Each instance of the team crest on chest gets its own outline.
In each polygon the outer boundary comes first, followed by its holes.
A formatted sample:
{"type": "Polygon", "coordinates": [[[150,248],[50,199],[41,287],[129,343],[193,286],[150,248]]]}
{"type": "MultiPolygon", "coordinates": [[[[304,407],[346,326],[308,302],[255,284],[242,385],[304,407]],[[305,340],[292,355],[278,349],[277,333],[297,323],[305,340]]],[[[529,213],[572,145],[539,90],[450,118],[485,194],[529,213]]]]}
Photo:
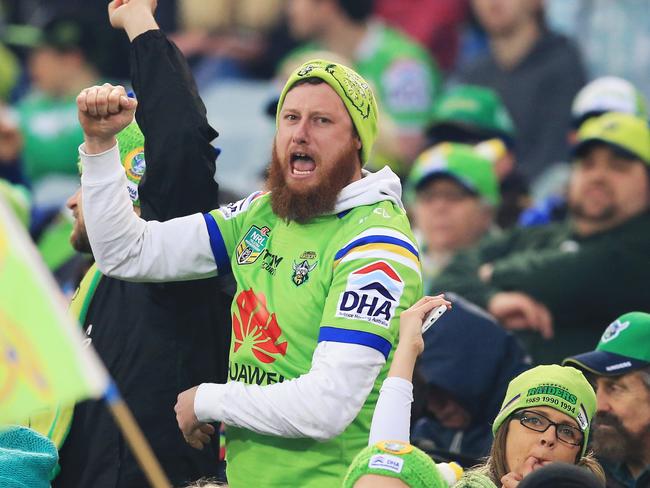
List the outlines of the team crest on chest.
{"type": "Polygon", "coordinates": [[[292,280],[295,285],[299,286],[303,284],[308,281],[309,277],[309,273],[313,271],[316,268],[317,262],[310,264],[306,259],[301,262],[294,261],[292,266],[293,268],[292,280]]]}
{"type": "Polygon", "coordinates": [[[244,237],[239,243],[236,250],[237,263],[240,265],[252,264],[258,259],[266,247],[269,238],[270,228],[266,226],[260,228],[254,225],[252,225],[244,237]]]}

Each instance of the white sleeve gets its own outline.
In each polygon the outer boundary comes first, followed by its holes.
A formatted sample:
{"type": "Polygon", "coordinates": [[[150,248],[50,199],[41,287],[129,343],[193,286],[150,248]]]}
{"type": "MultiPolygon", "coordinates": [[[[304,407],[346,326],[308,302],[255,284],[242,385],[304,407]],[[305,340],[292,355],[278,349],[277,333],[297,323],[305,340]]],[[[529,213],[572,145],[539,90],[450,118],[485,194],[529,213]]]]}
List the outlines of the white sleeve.
{"type": "Polygon", "coordinates": [[[271,385],[262,386],[233,382],[222,384],[205,383],[199,386],[194,403],[195,415],[202,422],[222,421],[227,425],[245,428],[261,434],[295,438],[305,437],[326,441],[340,434],[355,419],[366,400],[385,361],[383,354],[375,349],[360,345],[325,341],[319,343],[313,355],[311,370],[298,378],[271,385]]]}
{"type": "Polygon", "coordinates": [[[379,398],[373,416],[369,440],[369,445],[373,445],[379,441],[392,440],[410,442],[410,427],[411,405],[413,401],[413,386],[411,382],[399,377],[389,377],[384,380],[381,388],[379,398]]]}
{"type": "Polygon", "coordinates": [[[216,275],[216,266],[204,217],[199,214],[173,219],[163,223],[155,221],[145,221],[136,215],[128,194],[126,178],[120,159],[117,145],[103,153],[88,156],[81,145],[79,149],[83,169],[82,176],[82,196],[83,216],[91,248],[99,270],[106,275],[133,281],[174,281],[204,278],[216,275]]]}

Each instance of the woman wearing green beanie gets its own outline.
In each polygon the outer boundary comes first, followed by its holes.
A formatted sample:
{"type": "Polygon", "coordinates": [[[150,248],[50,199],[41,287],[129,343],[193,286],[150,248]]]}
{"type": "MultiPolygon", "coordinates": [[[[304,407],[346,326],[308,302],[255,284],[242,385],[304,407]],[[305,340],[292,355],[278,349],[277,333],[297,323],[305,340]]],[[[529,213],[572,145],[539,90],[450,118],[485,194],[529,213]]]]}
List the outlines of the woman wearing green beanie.
{"type": "MultiPolygon", "coordinates": [[[[522,373],[510,382],[500,410],[493,423],[494,440],[490,454],[483,464],[467,472],[454,486],[458,488],[515,488],[523,478],[532,472],[553,462],[562,462],[581,466],[591,471],[605,484],[603,469],[587,450],[587,445],[592,418],[596,408],[596,397],[593,389],[580,371],[574,368],[555,365],[541,365],[522,373]]],[[[440,304],[439,297],[425,297],[403,313],[400,322],[400,338],[388,376],[383,385],[373,418],[370,436],[371,442],[381,439],[409,442],[410,401],[412,401],[412,374],[416,358],[423,350],[421,327],[427,313],[440,304]]],[[[462,368],[462,357],[458,365],[462,368]]]]}

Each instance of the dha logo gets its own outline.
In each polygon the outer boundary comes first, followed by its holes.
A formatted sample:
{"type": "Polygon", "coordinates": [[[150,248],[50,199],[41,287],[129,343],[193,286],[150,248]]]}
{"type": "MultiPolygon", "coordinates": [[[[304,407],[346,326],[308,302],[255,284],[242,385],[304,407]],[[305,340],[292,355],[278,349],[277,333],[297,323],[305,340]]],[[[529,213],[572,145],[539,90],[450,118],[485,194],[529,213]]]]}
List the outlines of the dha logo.
{"type": "Polygon", "coordinates": [[[281,328],[277,322],[275,313],[269,313],[266,304],[266,300],[263,294],[256,294],[250,289],[240,293],[236,299],[237,312],[232,314],[234,343],[233,353],[238,353],[242,347],[251,350],[255,358],[264,363],[272,363],[280,356],[286,356],[287,342],[278,342],[282,332],[281,328]]]}
{"type": "Polygon", "coordinates": [[[577,401],[577,397],[573,394],[572,394],[567,390],[561,387],[553,385],[542,385],[537,387],[531,388],[528,391],[527,396],[546,395],[555,396],[560,398],[574,405],[575,405],[577,401]]]}
{"type": "Polygon", "coordinates": [[[364,320],[383,327],[388,328],[396,307],[399,303],[404,287],[403,281],[393,268],[385,262],[380,261],[365,266],[351,273],[349,277],[346,289],[341,295],[338,303],[336,316],[354,320],[364,320]]]}

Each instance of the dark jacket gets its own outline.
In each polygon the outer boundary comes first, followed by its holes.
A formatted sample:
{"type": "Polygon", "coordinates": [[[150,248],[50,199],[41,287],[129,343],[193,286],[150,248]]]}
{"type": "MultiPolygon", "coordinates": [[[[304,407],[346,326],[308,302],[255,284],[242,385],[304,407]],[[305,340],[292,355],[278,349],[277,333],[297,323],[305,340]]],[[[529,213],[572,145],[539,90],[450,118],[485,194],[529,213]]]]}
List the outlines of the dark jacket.
{"type": "Polygon", "coordinates": [[[477,459],[488,454],[493,439],[491,425],[499,410],[510,380],[530,367],[530,362],[512,334],[508,333],[485,312],[460,297],[446,293],[453,304],[452,310],[446,312],[424,336],[426,346],[417,366],[417,371],[427,384],[443,390],[450,394],[471,415],[471,423],[468,428],[461,431],[444,427],[432,416],[425,417],[415,422],[412,439],[414,443],[477,459]]]}
{"type": "Polygon", "coordinates": [[[547,342],[535,333],[518,334],[525,342],[536,363],[560,362],[564,358],[593,348],[598,341],[605,327],[621,314],[634,310],[650,310],[650,289],[647,285],[647,277],[650,266],[650,212],[645,212],[612,229],[586,237],[576,235],[570,222],[546,225],[533,228],[519,228],[483,242],[478,248],[459,253],[435,280],[434,288],[451,290],[485,308],[491,296],[500,291],[519,291],[527,294],[548,307],[554,319],[555,338],[547,342]],[[476,272],[483,263],[493,263],[494,269],[490,283],[481,282],[476,272]]]}
{"type": "Polygon", "coordinates": [[[572,100],[587,81],[585,71],[577,47],[565,37],[545,31],[532,48],[517,65],[509,69],[503,69],[491,54],[469,67],[461,77],[461,81],[491,88],[499,94],[512,117],[516,132],[515,152],[519,169],[531,181],[553,162],[566,161],[568,154],[568,146],[566,134],[570,126],[572,100]]]}
{"type": "MultiPolygon", "coordinates": [[[[173,407],[180,392],[204,382],[225,381],[229,340],[229,298],[220,294],[216,279],[166,284],[132,283],[103,276],[98,284],[82,325],[118,387],[172,483],[176,486],[217,473],[218,438],[201,452],[186,445],[177,424],[173,407]]],[[[194,88],[189,71],[181,54],[159,31],[148,31],[132,42],[131,53],[133,86],[139,103],[136,118],[145,136],[146,175],[140,185],[142,218],[161,221],[218,207],[218,186],[214,180],[215,152],[210,143],[218,134],[207,124],[205,108],[194,88]]],[[[131,488],[149,486],[103,401],[88,401],[76,405],[71,429],[60,453],[61,474],[54,481],[54,487],[131,488]]]]}

